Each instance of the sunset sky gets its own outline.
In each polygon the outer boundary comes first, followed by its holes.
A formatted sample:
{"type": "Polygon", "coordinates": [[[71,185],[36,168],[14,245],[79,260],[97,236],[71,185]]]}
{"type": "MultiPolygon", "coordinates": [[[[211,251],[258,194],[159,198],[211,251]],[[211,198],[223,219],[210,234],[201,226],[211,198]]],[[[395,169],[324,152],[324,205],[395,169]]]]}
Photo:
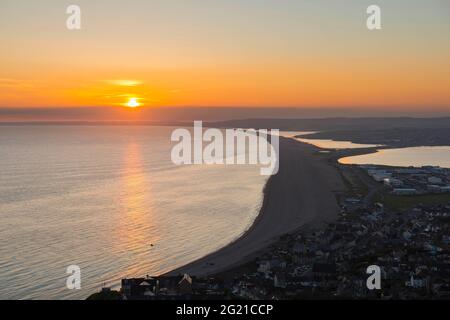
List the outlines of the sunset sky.
{"type": "Polygon", "coordinates": [[[344,1],[260,0],[87,0],[55,1],[1,0],[0,5],[0,108],[53,107],[57,108],[138,105],[148,107],[191,106],[294,107],[318,108],[342,106],[360,108],[438,110],[450,111],[450,0],[348,0],[344,1]],[[366,7],[376,3],[382,8],[382,31],[369,31],[366,27],[366,7]],[[66,30],[66,7],[71,4],[80,5],[82,12],[82,31],[66,30]]]}

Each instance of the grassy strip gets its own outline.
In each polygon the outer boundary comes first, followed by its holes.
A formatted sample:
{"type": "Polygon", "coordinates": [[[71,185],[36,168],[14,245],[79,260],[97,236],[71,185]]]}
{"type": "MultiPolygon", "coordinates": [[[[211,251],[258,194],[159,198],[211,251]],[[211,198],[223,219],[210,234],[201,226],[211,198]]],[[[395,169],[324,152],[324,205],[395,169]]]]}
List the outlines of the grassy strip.
{"type": "Polygon", "coordinates": [[[409,209],[421,204],[424,205],[444,205],[450,203],[450,194],[435,194],[425,195],[405,196],[401,196],[384,193],[378,197],[377,201],[384,203],[387,208],[395,210],[402,210],[409,209]]]}

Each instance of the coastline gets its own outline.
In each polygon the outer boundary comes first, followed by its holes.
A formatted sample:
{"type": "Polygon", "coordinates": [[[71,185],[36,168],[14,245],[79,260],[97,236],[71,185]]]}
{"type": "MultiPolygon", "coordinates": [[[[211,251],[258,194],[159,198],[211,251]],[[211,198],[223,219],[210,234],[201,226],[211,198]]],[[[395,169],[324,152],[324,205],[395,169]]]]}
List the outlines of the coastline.
{"type": "Polygon", "coordinates": [[[280,137],[280,143],[279,170],[278,174],[269,178],[266,183],[263,190],[263,202],[258,215],[249,229],[237,239],[224,247],[203,257],[171,271],[163,275],[176,275],[186,273],[195,276],[205,276],[215,274],[245,263],[254,258],[270,245],[278,240],[280,236],[297,231],[301,228],[305,228],[332,221],[337,217],[340,210],[335,194],[346,190],[338,169],[334,164],[329,154],[319,154],[320,148],[293,139],[280,137]]]}

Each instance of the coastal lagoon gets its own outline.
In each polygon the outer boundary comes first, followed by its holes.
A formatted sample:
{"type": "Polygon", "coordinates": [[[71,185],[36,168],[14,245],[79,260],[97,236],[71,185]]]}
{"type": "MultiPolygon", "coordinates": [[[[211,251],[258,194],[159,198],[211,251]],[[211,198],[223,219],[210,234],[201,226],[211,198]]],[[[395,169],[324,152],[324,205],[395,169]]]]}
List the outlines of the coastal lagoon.
{"type": "Polygon", "coordinates": [[[298,141],[314,145],[317,147],[324,149],[348,149],[367,148],[376,147],[381,145],[365,144],[360,144],[354,143],[350,141],[338,141],[326,139],[312,139],[296,138],[298,141]]]}
{"type": "Polygon", "coordinates": [[[416,147],[392,149],[387,149],[379,150],[375,153],[370,154],[347,157],[339,159],[339,162],[345,164],[372,164],[376,165],[399,166],[405,167],[412,166],[416,167],[427,166],[438,166],[448,168],[450,168],[450,146],[439,146],[435,147],[416,147]]]}
{"type": "Polygon", "coordinates": [[[267,178],[260,175],[258,166],[245,165],[237,166],[202,165],[198,166],[174,166],[170,159],[171,145],[170,138],[173,128],[137,126],[0,126],[0,237],[2,241],[0,248],[0,299],[83,299],[104,286],[117,286],[121,278],[160,274],[202,257],[224,246],[240,236],[251,226],[259,211],[263,196],[262,191],[267,178]],[[81,266],[81,290],[66,290],[66,268],[70,265],[81,266]]]}
{"type": "Polygon", "coordinates": [[[280,131],[279,134],[281,137],[290,138],[295,138],[296,136],[300,136],[305,135],[317,133],[314,131],[280,131]]]}

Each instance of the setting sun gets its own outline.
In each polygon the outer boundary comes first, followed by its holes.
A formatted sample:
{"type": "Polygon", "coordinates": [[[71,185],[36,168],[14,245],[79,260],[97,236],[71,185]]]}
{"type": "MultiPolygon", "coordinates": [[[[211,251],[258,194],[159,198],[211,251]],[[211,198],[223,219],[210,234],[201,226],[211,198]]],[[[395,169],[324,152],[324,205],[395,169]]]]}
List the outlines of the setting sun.
{"type": "Polygon", "coordinates": [[[140,105],[137,100],[137,98],[130,98],[126,105],[127,107],[134,108],[139,107],[140,105]]]}

